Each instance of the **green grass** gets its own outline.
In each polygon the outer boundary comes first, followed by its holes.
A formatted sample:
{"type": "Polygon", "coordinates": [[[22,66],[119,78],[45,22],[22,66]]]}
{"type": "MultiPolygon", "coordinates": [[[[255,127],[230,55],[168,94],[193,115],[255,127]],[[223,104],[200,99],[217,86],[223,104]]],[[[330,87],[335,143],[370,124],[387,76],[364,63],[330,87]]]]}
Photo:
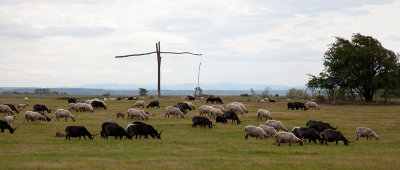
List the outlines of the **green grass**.
{"type": "MultiPolygon", "coordinates": [[[[161,109],[146,109],[151,115],[148,120],[143,121],[163,131],[161,140],[152,139],[128,140],[100,139],[99,135],[93,140],[79,140],[75,138],[68,142],[63,138],[55,138],[55,131],[63,131],[67,125],[84,125],[91,133],[100,133],[102,122],[109,120],[117,122],[124,127],[134,120],[116,119],[115,112],[126,111],[135,101],[107,101],[108,111],[96,111],[92,113],[72,113],[77,116],[77,121],[65,120],[46,122],[23,122],[23,116],[24,110],[16,116],[16,122],[10,126],[19,127],[14,134],[9,134],[8,130],[0,135],[0,169],[40,169],[44,168],[57,169],[125,169],[129,168],[142,169],[262,169],[270,168],[279,169],[346,169],[350,168],[375,169],[400,169],[400,107],[395,105],[385,106],[363,105],[320,105],[321,111],[291,111],[286,109],[286,101],[280,101],[276,103],[269,103],[265,106],[258,105],[254,99],[237,97],[223,97],[225,102],[224,106],[230,102],[237,101],[244,103],[249,110],[249,114],[239,118],[245,121],[241,124],[218,124],[211,129],[191,128],[191,118],[199,113],[197,109],[205,101],[195,101],[196,110],[189,112],[185,119],[169,118],[164,118],[165,108],[169,105],[185,100],[178,96],[160,98],[161,109]],[[247,125],[257,125],[262,124],[266,121],[256,121],[256,111],[261,108],[270,110],[274,119],[282,121],[288,129],[298,126],[304,126],[307,120],[312,119],[327,122],[334,126],[339,126],[339,130],[350,140],[355,139],[354,129],[361,126],[372,128],[383,139],[368,141],[363,137],[359,142],[352,143],[345,147],[341,141],[337,147],[334,143],[322,146],[318,144],[308,143],[301,147],[295,144],[290,147],[285,143],[279,147],[273,145],[274,139],[260,141],[254,138],[244,139],[243,128],[247,125]]],[[[29,111],[35,103],[44,104],[54,111],[58,108],[67,108],[67,101],[58,99],[54,97],[33,97],[29,100],[23,100],[23,96],[0,96],[0,103],[30,103],[29,111]]],[[[145,98],[147,103],[153,99],[145,98]]]]}

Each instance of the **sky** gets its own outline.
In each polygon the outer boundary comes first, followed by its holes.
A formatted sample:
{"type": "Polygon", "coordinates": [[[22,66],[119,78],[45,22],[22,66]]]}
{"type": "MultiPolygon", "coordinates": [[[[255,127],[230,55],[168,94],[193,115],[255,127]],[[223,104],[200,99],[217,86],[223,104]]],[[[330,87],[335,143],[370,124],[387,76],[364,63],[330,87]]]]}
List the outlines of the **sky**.
{"type": "Polygon", "coordinates": [[[74,87],[86,84],[157,84],[157,62],[155,54],[144,56],[115,59],[115,56],[155,51],[155,43],[161,41],[161,51],[187,51],[203,54],[202,58],[198,56],[163,54],[161,66],[161,83],[167,85],[186,83],[197,83],[198,67],[201,58],[200,83],[211,84],[216,83],[269,84],[291,86],[304,86],[309,80],[308,74],[316,75],[323,70],[323,57],[329,46],[338,37],[350,39],[354,33],[359,33],[377,38],[384,47],[398,53],[400,52],[400,1],[386,0],[306,0],[302,1],[294,0],[279,1],[275,0],[200,0],[183,1],[173,0],[166,1],[148,0],[0,0],[0,79],[0,87],[74,87]]]}

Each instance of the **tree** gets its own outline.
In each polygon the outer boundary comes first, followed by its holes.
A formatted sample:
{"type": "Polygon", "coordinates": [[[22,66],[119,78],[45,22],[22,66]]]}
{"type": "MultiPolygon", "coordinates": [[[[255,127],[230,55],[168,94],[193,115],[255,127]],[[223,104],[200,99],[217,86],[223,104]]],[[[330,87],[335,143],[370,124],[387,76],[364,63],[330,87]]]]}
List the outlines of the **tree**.
{"type": "Polygon", "coordinates": [[[270,91],[271,88],[270,87],[266,87],[263,91],[261,95],[263,99],[264,98],[265,98],[269,97],[270,93],[269,95],[270,91]]]}
{"type": "Polygon", "coordinates": [[[102,96],[106,98],[108,98],[112,95],[109,93],[104,93],[102,96]]]}
{"type": "Polygon", "coordinates": [[[307,94],[306,90],[291,88],[291,90],[290,88],[286,94],[286,97],[293,99],[308,99],[310,98],[309,94],[307,94]]]}
{"type": "Polygon", "coordinates": [[[251,88],[250,90],[251,94],[251,96],[254,96],[256,94],[255,90],[251,88]]]}
{"type": "Polygon", "coordinates": [[[358,33],[353,35],[351,41],[343,38],[337,37],[335,42],[329,45],[329,49],[325,52],[324,63],[325,68],[318,76],[310,75],[310,80],[307,85],[310,88],[314,88],[327,89],[334,92],[338,89],[352,93],[356,93],[362,97],[368,102],[372,101],[374,95],[378,89],[385,88],[390,89],[399,87],[398,83],[392,83],[400,81],[398,74],[399,66],[399,55],[390,50],[384,48],[378,40],[370,36],[365,36],[358,33]]]}
{"type": "Polygon", "coordinates": [[[139,88],[139,92],[140,96],[146,96],[148,92],[147,90],[143,88],[139,88]]]}

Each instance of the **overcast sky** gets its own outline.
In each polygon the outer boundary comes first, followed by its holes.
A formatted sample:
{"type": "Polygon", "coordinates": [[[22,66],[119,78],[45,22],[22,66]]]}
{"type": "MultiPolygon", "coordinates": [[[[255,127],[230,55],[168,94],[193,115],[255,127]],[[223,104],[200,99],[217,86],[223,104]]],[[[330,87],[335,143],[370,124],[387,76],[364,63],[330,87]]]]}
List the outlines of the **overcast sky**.
{"type": "MultiPolygon", "coordinates": [[[[350,39],[353,33],[359,33],[377,38],[385,47],[397,53],[400,53],[400,1],[384,0],[287,0],[283,1],[247,0],[156,1],[150,0],[0,0],[0,86],[72,87],[87,84],[117,83],[122,84],[157,84],[157,61],[155,55],[115,59],[115,55],[122,55],[155,51],[155,42],[161,41],[161,51],[189,51],[203,54],[200,79],[200,83],[210,83],[275,84],[291,86],[303,86],[308,80],[307,74],[318,74],[323,68],[322,61],[324,53],[334,40],[334,35],[350,39]]],[[[200,57],[188,55],[166,55],[162,56],[161,72],[163,84],[196,83],[200,57]]]]}

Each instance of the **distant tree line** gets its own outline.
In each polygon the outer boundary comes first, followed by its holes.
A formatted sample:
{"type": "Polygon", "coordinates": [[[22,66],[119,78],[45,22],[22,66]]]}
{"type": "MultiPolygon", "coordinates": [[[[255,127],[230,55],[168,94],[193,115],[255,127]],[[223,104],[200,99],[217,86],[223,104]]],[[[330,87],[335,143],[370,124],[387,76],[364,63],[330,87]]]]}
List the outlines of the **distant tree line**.
{"type": "Polygon", "coordinates": [[[51,91],[50,89],[46,88],[37,88],[32,91],[34,92],[19,92],[15,90],[13,91],[5,91],[1,93],[3,94],[39,94],[56,95],[67,95],[67,93],[65,92],[51,91]]]}

